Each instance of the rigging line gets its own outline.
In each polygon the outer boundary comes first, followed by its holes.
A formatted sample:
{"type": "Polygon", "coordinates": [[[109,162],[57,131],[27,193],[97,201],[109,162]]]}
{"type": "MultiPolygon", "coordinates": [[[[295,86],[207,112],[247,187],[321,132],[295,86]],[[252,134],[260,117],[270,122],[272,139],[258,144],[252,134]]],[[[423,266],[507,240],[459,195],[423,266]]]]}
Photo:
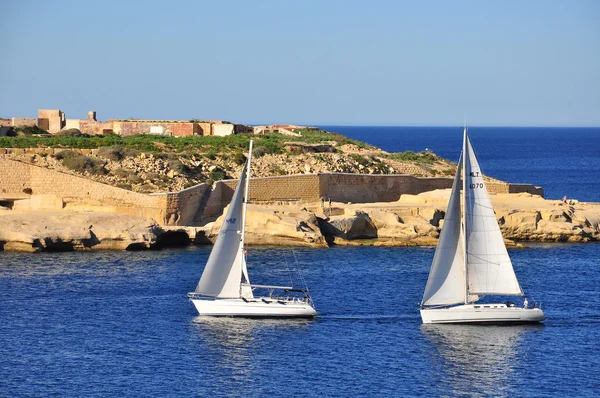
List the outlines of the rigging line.
{"type": "Polygon", "coordinates": [[[285,251],[283,251],[284,259],[285,264],[288,272],[288,275],[290,279],[290,286],[294,286],[292,273],[288,261],[285,251]]]}
{"type": "MultiPolygon", "coordinates": [[[[494,210],[492,206],[486,206],[482,204],[477,202],[478,201],[474,201],[474,203],[476,206],[488,209],[494,210]]],[[[483,215],[478,215],[481,216],[483,215]]]]}
{"type": "Polygon", "coordinates": [[[478,256],[474,254],[470,253],[469,252],[469,256],[471,256],[484,262],[484,263],[491,264],[498,266],[501,266],[501,263],[497,262],[493,262],[486,259],[478,256]]]}
{"type": "Polygon", "coordinates": [[[307,294],[310,298],[310,293],[303,274],[302,270],[298,261],[297,258],[296,254],[294,250],[292,250],[292,253],[296,262],[296,264],[301,282],[302,283],[304,288],[306,291],[306,296],[307,294]]]}

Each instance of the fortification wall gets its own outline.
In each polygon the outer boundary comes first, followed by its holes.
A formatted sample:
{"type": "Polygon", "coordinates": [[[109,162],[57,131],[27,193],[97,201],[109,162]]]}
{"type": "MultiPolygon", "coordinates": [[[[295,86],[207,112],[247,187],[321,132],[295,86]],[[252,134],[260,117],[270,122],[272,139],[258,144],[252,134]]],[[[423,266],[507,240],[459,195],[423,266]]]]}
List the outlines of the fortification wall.
{"type": "Polygon", "coordinates": [[[542,187],[530,185],[531,184],[511,184],[513,183],[509,184],[509,193],[522,193],[524,192],[529,193],[534,195],[538,195],[544,197],[544,191],[542,187]]]}
{"type": "Polygon", "coordinates": [[[100,122],[92,120],[87,120],[79,119],[77,128],[83,133],[92,135],[105,134],[110,132],[114,132],[114,127],[112,122],[100,122]]]}
{"type": "Polygon", "coordinates": [[[211,193],[211,188],[207,183],[202,183],[177,192],[169,193],[150,194],[149,196],[156,197],[164,197],[166,206],[164,221],[165,225],[192,225],[200,221],[200,214],[204,209],[206,201],[211,193]]]}
{"type": "Polygon", "coordinates": [[[486,189],[491,193],[509,193],[509,188],[510,184],[502,182],[503,183],[496,183],[488,182],[484,185],[486,185],[486,189]]]}
{"type": "MultiPolygon", "coordinates": [[[[303,175],[266,177],[260,178],[252,178],[250,182],[250,190],[249,197],[252,202],[289,201],[291,202],[304,201],[317,201],[321,196],[320,174],[305,174],[303,175]]],[[[238,180],[227,180],[219,182],[227,186],[230,190],[223,190],[222,195],[222,200],[229,204],[238,180]]]]}
{"type": "Polygon", "coordinates": [[[397,201],[402,194],[416,194],[427,191],[438,189],[452,188],[452,179],[448,178],[421,178],[408,175],[363,175],[351,174],[333,173],[321,175],[324,180],[324,183],[322,195],[329,197],[332,201],[359,203],[378,202],[388,202],[397,201]]]}
{"type": "MultiPolygon", "coordinates": [[[[409,175],[375,175],[336,173],[324,173],[287,176],[252,178],[250,185],[250,200],[254,203],[283,201],[294,202],[310,202],[319,201],[322,196],[329,197],[333,201],[358,203],[391,202],[399,200],[402,194],[417,194],[438,189],[448,189],[452,187],[453,178],[441,177],[416,177],[409,175]]],[[[527,192],[543,196],[543,189],[526,184],[489,183],[486,185],[490,193],[509,193],[527,192]]],[[[230,201],[238,180],[219,181],[216,186],[223,185],[221,189],[212,193],[219,198],[211,198],[212,212],[217,208],[226,206],[230,201]]]]}
{"type": "Polygon", "coordinates": [[[234,125],[232,124],[219,124],[217,123],[212,125],[212,134],[210,135],[219,136],[225,136],[234,134],[234,125]]]}
{"type": "Polygon", "coordinates": [[[12,125],[12,121],[9,119],[0,119],[0,127],[11,127],[12,125]]]}
{"type": "Polygon", "coordinates": [[[212,132],[211,125],[213,125],[209,122],[198,122],[200,123],[196,123],[198,131],[198,135],[207,136],[213,135],[212,132]]]}
{"type": "Polygon", "coordinates": [[[182,136],[190,136],[198,133],[199,129],[195,123],[188,122],[150,121],[122,121],[110,120],[105,123],[110,123],[114,132],[122,136],[127,136],[139,134],[151,134],[152,127],[162,127],[163,131],[163,135],[182,136]]]}
{"type": "MultiPolygon", "coordinates": [[[[38,118],[12,118],[12,126],[15,127],[26,127],[39,126],[40,124],[38,120],[38,118]]],[[[39,127],[45,129],[43,130],[47,130],[47,128],[39,127]]]]}
{"type": "Polygon", "coordinates": [[[65,127],[66,122],[64,113],[60,110],[49,110],[40,109],[38,112],[38,118],[44,126],[43,128],[40,124],[40,128],[46,129],[52,134],[56,133],[65,127]],[[46,124],[49,127],[45,128],[46,124]]]}
{"type": "Polygon", "coordinates": [[[62,198],[67,209],[102,211],[143,216],[153,218],[161,224],[166,224],[167,202],[166,197],[148,195],[129,191],[75,176],[7,159],[0,155],[0,188],[2,195],[8,196],[25,192],[31,194],[45,194],[54,195],[62,198]]]}

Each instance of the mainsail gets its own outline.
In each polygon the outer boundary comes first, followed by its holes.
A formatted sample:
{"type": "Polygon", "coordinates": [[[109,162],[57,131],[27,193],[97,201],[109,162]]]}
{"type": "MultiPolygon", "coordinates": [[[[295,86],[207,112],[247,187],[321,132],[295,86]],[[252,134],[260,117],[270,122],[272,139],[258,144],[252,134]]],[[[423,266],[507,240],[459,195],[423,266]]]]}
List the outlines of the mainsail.
{"type": "Polygon", "coordinates": [[[244,186],[250,166],[250,155],[247,164],[243,170],[217,238],[195,292],[202,295],[220,298],[230,298],[251,297],[252,293],[249,283],[246,267],[242,229],[244,221],[244,186]]]}
{"type": "Polygon", "coordinates": [[[452,189],[442,229],[422,301],[422,305],[447,305],[459,303],[464,301],[466,288],[464,269],[464,243],[463,238],[460,205],[460,184],[462,156],[461,156],[452,189]]]}
{"type": "Polygon", "coordinates": [[[465,146],[463,150],[465,177],[465,198],[466,202],[465,229],[467,248],[467,262],[468,290],[469,294],[506,295],[522,295],[522,291],[515,274],[502,237],[488,193],[483,180],[483,176],[465,129],[465,146]]]}

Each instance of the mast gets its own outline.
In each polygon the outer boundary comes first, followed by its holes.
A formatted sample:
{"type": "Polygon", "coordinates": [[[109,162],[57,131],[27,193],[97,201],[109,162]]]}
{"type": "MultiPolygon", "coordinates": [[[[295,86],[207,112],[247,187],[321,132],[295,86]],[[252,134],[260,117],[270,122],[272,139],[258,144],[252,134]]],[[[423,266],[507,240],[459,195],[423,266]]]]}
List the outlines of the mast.
{"type": "Polygon", "coordinates": [[[467,134],[466,119],[465,117],[465,123],[463,133],[463,145],[462,184],[463,182],[462,199],[463,205],[462,210],[462,214],[463,244],[464,262],[463,267],[465,279],[465,304],[468,304],[468,298],[469,294],[468,281],[467,252],[467,207],[466,182],[467,178],[466,173],[466,165],[468,158],[466,151],[467,134]]]}
{"type": "Polygon", "coordinates": [[[250,140],[249,153],[247,160],[246,171],[246,182],[243,206],[241,232],[241,241],[240,250],[242,250],[242,254],[241,258],[243,263],[245,255],[245,249],[244,245],[245,239],[245,230],[246,218],[248,199],[250,178],[251,162],[253,144],[253,140],[250,140]]]}

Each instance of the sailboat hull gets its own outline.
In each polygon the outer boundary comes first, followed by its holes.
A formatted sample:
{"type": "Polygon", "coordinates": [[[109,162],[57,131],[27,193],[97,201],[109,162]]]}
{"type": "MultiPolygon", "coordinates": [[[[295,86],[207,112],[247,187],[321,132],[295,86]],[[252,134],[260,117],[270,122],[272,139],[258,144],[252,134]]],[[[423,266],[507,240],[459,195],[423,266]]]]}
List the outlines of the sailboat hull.
{"type": "Polygon", "coordinates": [[[316,316],[316,311],[310,304],[303,300],[279,300],[265,297],[265,298],[258,297],[251,300],[235,299],[190,299],[200,315],[205,316],[236,317],[261,318],[312,318],[316,316]]]}
{"type": "Polygon", "coordinates": [[[508,307],[504,304],[467,304],[448,308],[422,309],[420,311],[423,323],[428,324],[457,323],[492,323],[496,324],[513,323],[537,323],[545,320],[545,316],[542,310],[538,308],[534,308],[530,309],[517,307],[508,307]]]}

